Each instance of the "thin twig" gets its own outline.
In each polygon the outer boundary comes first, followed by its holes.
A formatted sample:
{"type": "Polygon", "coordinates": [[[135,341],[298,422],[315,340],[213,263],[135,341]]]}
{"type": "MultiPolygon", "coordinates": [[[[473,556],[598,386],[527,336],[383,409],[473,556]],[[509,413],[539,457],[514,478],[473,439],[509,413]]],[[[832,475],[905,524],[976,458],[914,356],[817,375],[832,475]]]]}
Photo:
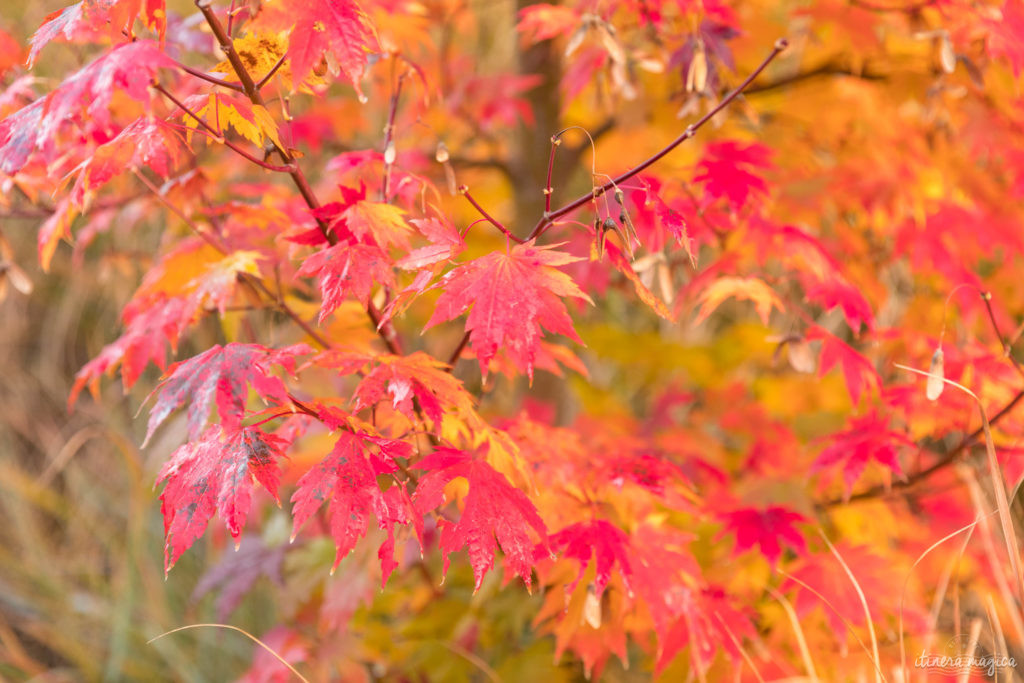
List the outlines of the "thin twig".
{"type": "Polygon", "coordinates": [[[398,78],[390,99],[388,120],[385,128],[384,147],[383,151],[384,157],[384,169],[381,190],[381,201],[388,202],[390,179],[393,163],[393,159],[389,159],[389,150],[393,151],[392,147],[394,143],[394,129],[396,116],[405,74],[403,72],[398,78]]]}
{"type": "MultiPolygon", "coordinates": [[[[266,107],[263,97],[241,59],[233,47],[232,42],[212,8],[210,0],[195,0],[195,4],[202,14],[239,79],[245,93],[252,103],[266,107]]],[[[272,142],[275,150],[286,164],[291,166],[289,174],[307,205],[314,213],[314,217],[320,231],[329,244],[333,246],[338,243],[338,238],[324,219],[315,216],[316,212],[321,206],[300,167],[289,152],[272,142]]],[[[367,303],[367,312],[376,329],[390,352],[397,355],[401,355],[401,347],[394,329],[390,322],[380,325],[381,314],[372,301],[367,303]]]]}
{"type": "MultiPolygon", "coordinates": [[[[330,344],[289,306],[279,297],[274,295],[259,278],[247,273],[239,273],[240,277],[251,286],[267,297],[270,302],[283,313],[293,320],[308,336],[324,349],[330,348],[330,344]]],[[[210,232],[202,229],[188,216],[179,208],[168,200],[153,183],[146,178],[141,172],[136,171],[135,175],[153,194],[165,207],[177,216],[198,236],[222,255],[227,255],[230,251],[217,240],[213,236],[210,232]]]]}
{"type": "Polygon", "coordinates": [[[456,348],[452,352],[448,361],[448,365],[447,372],[452,372],[456,364],[467,345],[470,338],[470,332],[467,331],[463,336],[456,348]]]}
{"type": "Polygon", "coordinates": [[[554,162],[557,148],[561,145],[561,140],[557,135],[550,138],[551,146],[550,150],[546,184],[544,189],[545,201],[545,213],[550,212],[551,206],[551,197],[553,192],[552,181],[554,162]]]}
{"type": "MultiPolygon", "coordinates": [[[[913,487],[953,464],[961,454],[976,443],[979,437],[984,436],[984,427],[979,427],[965,438],[955,447],[927,468],[887,486],[879,485],[853,495],[847,499],[837,498],[819,504],[824,507],[831,507],[883,497],[887,497],[913,487]]],[[[989,419],[989,425],[993,426],[1013,410],[1024,397],[1024,388],[1015,394],[1013,398],[989,419]]]]}
{"type": "Polygon", "coordinates": [[[662,149],[636,166],[554,211],[546,211],[529,235],[528,240],[537,238],[556,220],[572,212],[600,196],[617,185],[621,184],[643,171],[668,154],[683,142],[694,136],[697,131],[712,118],[724,109],[752,83],[757,77],[788,45],[788,40],[780,39],[775,42],[771,52],[754,71],[716,106],[695,123],[688,126],[684,132],[662,149]]]}
{"type": "Polygon", "coordinates": [[[487,221],[497,228],[510,239],[520,244],[524,244],[527,240],[520,239],[501,223],[491,216],[470,194],[467,186],[463,185],[459,187],[459,192],[464,195],[467,199],[487,221]]]}
{"type": "Polygon", "coordinates": [[[255,84],[255,87],[259,90],[266,85],[284,63],[287,57],[287,51],[278,60],[268,73],[255,84]]]}
{"type": "Polygon", "coordinates": [[[293,165],[281,166],[269,164],[247,152],[241,147],[226,138],[222,131],[217,130],[206,122],[158,82],[154,81],[152,87],[166,97],[185,113],[194,120],[205,130],[211,134],[216,141],[223,144],[233,151],[252,163],[270,171],[285,173],[292,173],[293,165]]]}
{"type": "Polygon", "coordinates": [[[242,85],[217,78],[199,70],[188,66],[179,62],[176,66],[189,74],[207,82],[226,88],[239,92],[243,92],[242,85]]]}

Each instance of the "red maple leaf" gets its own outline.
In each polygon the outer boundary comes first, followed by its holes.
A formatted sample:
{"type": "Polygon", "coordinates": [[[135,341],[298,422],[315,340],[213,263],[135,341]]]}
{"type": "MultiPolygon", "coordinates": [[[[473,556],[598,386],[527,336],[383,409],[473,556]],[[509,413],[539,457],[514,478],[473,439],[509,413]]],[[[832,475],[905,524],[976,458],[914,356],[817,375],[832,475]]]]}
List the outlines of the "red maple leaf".
{"type": "Polygon", "coordinates": [[[95,149],[90,157],[74,170],[78,175],[71,196],[76,206],[83,207],[91,193],[118,175],[126,171],[147,166],[166,179],[176,165],[184,147],[177,133],[167,124],[160,120],[143,117],[124,128],[116,137],[95,149]]]}
{"type": "Polygon", "coordinates": [[[98,395],[98,380],[104,373],[111,374],[120,366],[123,384],[126,390],[132,386],[150,361],[163,370],[166,366],[166,347],[169,343],[173,351],[181,333],[191,320],[194,307],[183,297],[170,297],[160,293],[129,302],[123,313],[127,329],[118,339],[104,347],[101,352],[78,371],[68,402],[69,406],[73,406],[82,389],[88,386],[94,397],[98,395]]]}
{"type": "Polygon", "coordinates": [[[397,564],[393,559],[394,543],[394,524],[413,525],[422,540],[422,516],[418,516],[403,484],[396,482],[384,491],[378,485],[377,476],[390,475],[399,470],[394,456],[407,457],[411,454],[411,444],[390,440],[344,430],[329,455],[299,479],[297,491],[292,497],[294,522],[292,536],[293,540],[302,524],[326,502],[330,502],[330,532],[337,548],[332,573],[344,558],[367,533],[370,514],[376,516],[379,528],[387,531],[388,537],[379,550],[384,584],[397,564]]]}
{"type": "Polygon", "coordinates": [[[576,9],[558,6],[547,3],[539,3],[519,10],[520,21],[517,26],[517,30],[521,32],[526,42],[535,43],[554,38],[558,36],[567,35],[581,22],[576,9]]]}
{"type": "Polygon", "coordinates": [[[482,373],[486,376],[489,362],[501,348],[532,378],[534,362],[544,329],[579,340],[562,298],[573,297],[589,302],[590,298],[567,275],[555,268],[581,259],[552,249],[558,245],[535,246],[532,241],[511,247],[509,253],[495,252],[460,265],[442,278],[440,285],[444,287],[436,308],[425,329],[459,316],[472,307],[465,328],[470,334],[470,345],[478,358],[482,373]]]}
{"type": "Polygon", "coordinates": [[[374,359],[376,365],[361,382],[354,395],[355,410],[360,410],[388,399],[393,408],[412,420],[416,419],[413,399],[417,401],[421,409],[434,424],[436,430],[440,429],[444,412],[446,408],[466,409],[472,407],[472,398],[459,380],[446,370],[447,365],[422,352],[416,352],[408,356],[382,355],[374,359]]]}
{"type": "MultiPolygon", "coordinates": [[[[595,568],[594,588],[596,595],[600,597],[611,578],[614,566],[618,564],[623,583],[628,591],[633,592],[630,583],[633,573],[629,557],[633,554],[628,535],[622,530],[605,520],[596,519],[591,521],[572,524],[549,537],[550,549],[564,558],[575,560],[579,565],[579,571],[575,579],[566,586],[566,592],[572,593],[585,573],[593,557],[595,568]]],[[[535,559],[539,560],[548,556],[550,551],[542,545],[538,545],[535,550],[535,559]]]]}
{"type": "Polygon", "coordinates": [[[746,610],[736,608],[724,590],[716,586],[708,586],[698,590],[682,587],[677,591],[675,608],[680,614],[671,627],[660,639],[656,671],[662,671],[683,648],[690,647],[693,665],[704,673],[712,663],[716,652],[723,649],[734,662],[743,656],[739,648],[744,638],[753,639],[757,636],[752,621],[746,610]]]}
{"type": "Polygon", "coordinates": [[[169,571],[181,554],[203,534],[211,517],[218,511],[232,537],[238,540],[250,509],[254,480],[259,482],[276,500],[280,474],[278,463],[287,444],[285,440],[256,428],[224,429],[216,424],[205,431],[199,440],[186,443],[174,452],[159,473],[157,483],[167,482],[161,496],[165,533],[165,571],[169,571]]]}
{"type": "Polygon", "coordinates": [[[57,39],[70,41],[93,40],[105,34],[115,40],[122,37],[122,31],[131,32],[134,21],[141,14],[144,24],[158,33],[162,40],[166,26],[166,13],[164,9],[164,0],[82,0],[75,4],[49,14],[31,38],[28,65],[31,68],[40,50],[47,44],[57,39]]]}
{"type": "Polygon", "coordinates": [[[427,472],[418,482],[414,497],[417,512],[423,514],[443,504],[445,486],[456,477],[463,477],[468,481],[469,489],[459,521],[454,523],[442,518],[439,524],[442,528],[440,543],[444,559],[444,574],[448,571],[451,554],[466,545],[475,579],[475,590],[480,590],[485,573],[493,567],[495,551],[499,544],[505,555],[506,575],[517,574],[530,587],[535,545],[528,530],[533,529],[543,545],[547,546],[547,535],[545,526],[532,502],[504,476],[481,458],[457,449],[439,448],[418,462],[414,467],[427,472]]]}
{"type": "Polygon", "coordinates": [[[820,360],[819,375],[823,376],[839,363],[841,367],[849,394],[854,404],[858,404],[862,393],[873,385],[880,388],[880,377],[870,361],[850,346],[822,328],[815,326],[808,330],[806,340],[822,340],[822,348],[820,360]]]}
{"type": "Polygon", "coordinates": [[[176,363],[169,368],[165,377],[153,393],[157,395],[157,400],[150,413],[146,439],[147,443],[157,427],[175,410],[188,403],[189,440],[195,440],[208,419],[210,410],[215,400],[222,425],[227,429],[237,428],[244,414],[248,384],[262,397],[281,403],[288,403],[287,389],[279,378],[271,374],[270,365],[278,364],[290,369],[294,366],[294,356],[310,352],[304,344],[273,351],[256,344],[231,343],[223,347],[217,345],[190,359],[176,363]]]}
{"type": "Polygon", "coordinates": [[[375,48],[377,41],[368,18],[354,0],[304,0],[290,4],[290,11],[297,21],[290,35],[288,53],[291,63],[293,86],[296,90],[326,54],[330,65],[335,63],[361,94],[359,83],[367,63],[367,51],[375,48]]]}
{"type": "Polygon", "coordinates": [[[315,276],[319,279],[322,301],[318,320],[320,324],[351,295],[365,305],[375,284],[379,283],[394,288],[394,276],[388,256],[380,247],[370,244],[359,244],[339,243],[316,252],[305,259],[296,276],[315,276]]]}
{"type": "Polygon", "coordinates": [[[866,416],[852,419],[848,430],[833,434],[830,438],[831,444],[822,451],[812,466],[812,471],[821,471],[841,466],[843,478],[845,495],[849,495],[853,486],[868,464],[873,461],[881,464],[898,475],[903,475],[898,456],[901,446],[912,446],[913,442],[905,434],[889,429],[889,419],[876,412],[866,416]]]}
{"type": "Polygon", "coordinates": [[[764,509],[746,508],[722,514],[726,527],[718,536],[718,539],[730,532],[735,534],[736,540],[733,556],[737,555],[757,545],[763,555],[774,568],[782,552],[780,541],[799,553],[806,552],[806,544],[802,534],[792,525],[805,520],[804,516],[780,506],[770,506],[764,509]]]}
{"type": "Polygon", "coordinates": [[[704,183],[705,191],[714,199],[725,198],[731,207],[737,211],[743,208],[754,194],[765,194],[768,190],[767,182],[754,171],[773,168],[770,161],[771,149],[759,143],[743,145],[735,141],[721,141],[708,144],[703,156],[697,165],[698,173],[694,178],[695,182],[704,183]]]}
{"type": "MultiPolygon", "coordinates": [[[[802,616],[820,605],[832,630],[841,643],[846,640],[847,625],[857,626],[866,623],[865,610],[857,591],[847,574],[832,556],[828,553],[804,557],[790,572],[790,578],[783,585],[783,589],[799,591],[793,603],[797,613],[802,616]],[[809,586],[813,590],[808,590],[802,584],[809,586]]],[[[854,575],[874,616],[884,613],[893,605],[900,604],[899,588],[900,582],[892,580],[892,567],[868,547],[837,543],[835,547],[854,575]]]]}

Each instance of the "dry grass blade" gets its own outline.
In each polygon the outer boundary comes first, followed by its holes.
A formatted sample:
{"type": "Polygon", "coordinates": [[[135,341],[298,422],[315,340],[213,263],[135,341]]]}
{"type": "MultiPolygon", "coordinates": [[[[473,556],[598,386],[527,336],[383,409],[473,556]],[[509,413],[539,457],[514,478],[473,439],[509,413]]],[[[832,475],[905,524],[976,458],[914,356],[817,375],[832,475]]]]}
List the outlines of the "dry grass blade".
{"type": "Polygon", "coordinates": [[[164,637],[181,631],[208,627],[213,628],[218,628],[236,631],[243,634],[273,656],[284,666],[300,680],[306,683],[310,683],[307,679],[279,654],[272,648],[255,636],[243,629],[231,625],[214,623],[198,623],[179,627],[163,633],[147,641],[148,645],[164,637]]]}
{"type": "Polygon", "coordinates": [[[872,658],[872,653],[862,639],[856,634],[853,624],[823,595],[818,591],[800,579],[779,568],[779,573],[783,576],[804,588],[820,599],[824,605],[825,605],[835,613],[854,637],[862,649],[871,661],[876,671],[876,677],[880,677],[884,680],[878,663],[876,659],[872,658]]]}
{"type": "MultiPolygon", "coordinates": [[[[964,392],[974,400],[978,407],[981,417],[992,487],[994,491],[1005,543],[1012,571],[1016,581],[1019,601],[1024,601],[1024,574],[1021,570],[1020,561],[1020,552],[1012,522],[1005,481],[997,458],[991,433],[991,427],[982,403],[977,395],[966,387],[954,381],[943,378],[943,382],[964,392]]],[[[929,373],[896,363],[898,368],[927,377],[934,377],[929,373]]]]}
{"type": "Polygon", "coordinates": [[[881,683],[884,679],[880,667],[880,658],[878,648],[877,639],[872,619],[867,601],[862,589],[853,573],[838,551],[829,540],[823,531],[819,527],[818,531],[825,543],[842,567],[853,585],[858,595],[860,601],[865,613],[866,621],[871,641],[873,661],[875,665],[876,682],[881,683]]]}
{"type": "Polygon", "coordinates": [[[764,683],[764,679],[749,654],[735,635],[718,613],[714,611],[714,616],[718,621],[720,625],[726,633],[748,666],[750,667],[758,681],[764,683]]]}
{"type": "Polygon", "coordinates": [[[785,611],[793,627],[794,631],[804,664],[808,674],[808,680],[815,682],[819,681],[816,671],[799,618],[791,604],[782,594],[769,586],[767,589],[770,595],[778,601],[785,611]]]}
{"type": "Polygon", "coordinates": [[[899,634],[901,674],[905,679],[910,678],[907,670],[904,633],[903,624],[904,604],[907,586],[914,570],[922,560],[936,548],[965,531],[972,531],[982,519],[980,513],[973,522],[950,533],[927,548],[914,562],[905,580],[901,594],[899,610],[899,634]]]}

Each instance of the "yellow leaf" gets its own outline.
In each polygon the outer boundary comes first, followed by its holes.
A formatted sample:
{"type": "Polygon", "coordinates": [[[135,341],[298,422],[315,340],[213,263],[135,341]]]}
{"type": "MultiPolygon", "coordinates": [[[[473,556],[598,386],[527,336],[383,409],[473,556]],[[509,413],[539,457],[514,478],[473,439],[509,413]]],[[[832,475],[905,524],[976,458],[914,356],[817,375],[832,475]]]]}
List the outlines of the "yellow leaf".
{"type": "Polygon", "coordinates": [[[408,247],[408,235],[411,229],[404,219],[405,211],[395,206],[379,202],[373,202],[362,200],[349,207],[344,214],[350,228],[359,235],[371,235],[383,248],[393,244],[400,247],[408,247]]]}
{"type": "Polygon", "coordinates": [[[256,122],[261,132],[272,140],[277,148],[283,149],[279,136],[276,122],[272,116],[263,105],[253,105],[253,111],[256,122]]]}
{"type": "Polygon", "coordinates": [[[729,297],[754,302],[756,310],[763,323],[767,325],[772,307],[784,312],[784,306],[772,289],[760,279],[751,277],[745,278],[732,276],[719,278],[703,291],[700,297],[700,309],[695,324],[699,324],[704,320],[729,297]]]}

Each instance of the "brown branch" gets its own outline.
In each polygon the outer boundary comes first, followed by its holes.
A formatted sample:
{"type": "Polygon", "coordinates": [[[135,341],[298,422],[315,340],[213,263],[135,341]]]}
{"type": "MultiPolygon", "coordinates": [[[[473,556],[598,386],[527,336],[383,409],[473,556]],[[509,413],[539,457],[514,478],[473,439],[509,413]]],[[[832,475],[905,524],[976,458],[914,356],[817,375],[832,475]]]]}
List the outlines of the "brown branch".
{"type": "MultiPolygon", "coordinates": [[[[975,430],[967,436],[955,447],[930,466],[911,475],[904,480],[896,482],[889,486],[876,486],[846,498],[835,498],[818,504],[822,507],[835,507],[841,505],[886,497],[913,487],[953,464],[957,458],[976,442],[984,433],[984,425],[975,430]]],[[[989,425],[993,426],[1011,412],[1024,397],[1024,388],[1016,393],[1012,399],[989,420],[989,425]]]]}
{"type": "Polygon", "coordinates": [[[491,216],[470,194],[466,185],[459,186],[459,192],[465,196],[466,198],[483,217],[487,221],[497,228],[510,239],[521,244],[527,241],[517,237],[506,227],[500,222],[491,216]]]}
{"type": "Polygon", "coordinates": [[[1000,330],[991,304],[992,296],[991,292],[981,292],[982,299],[985,305],[988,316],[993,329],[1001,345],[1004,356],[1008,358],[1019,375],[1024,379],[1024,366],[1012,355],[1012,351],[1009,343],[1000,330]]]}
{"type": "Polygon", "coordinates": [[[786,39],[778,39],[772,50],[757,68],[716,106],[695,123],[688,126],[682,134],[655,154],[629,170],[556,210],[545,213],[528,236],[528,240],[537,238],[556,220],[572,212],[643,171],[667,155],[683,142],[691,138],[706,123],[725,108],[749,86],[788,45],[786,39]]]}
{"type": "Polygon", "coordinates": [[[185,113],[194,120],[218,142],[223,144],[233,151],[252,163],[270,171],[285,173],[291,173],[293,169],[291,165],[285,166],[280,166],[269,164],[259,159],[225,137],[222,131],[216,130],[171,93],[158,82],[154,80],[152,87],[166,97],[185,113]]]}
{"type": "Polygon", "coordinates": [[[843,64],[837,60],[833,60],[807,70],[798,72],[769,81],[754,85],[746,89],[744,94],[748,96],[767,92],[805,81],[828,76],[847,76],[870,81],[879,81],[888,79],[889,74],[880,72],[873,72],[866,67],[860,70],[855,70],[851,67],[843,64]]]}
{"type": "MultiPolygon", "coordinates": [[[[245,93],[253,104],[265,107],[263,97],[241,59],[234,49],[230,38],[211,7],[211,0],[195,0],[195,4],[202,14],[239,79],[245,93]]],[[[321,206],[300,167],[289,152],[272,142],[275,150],[285,163],[291,166],[289,174],[308,207],[315,213],[321,206]]],[[[390,353],[401,354],[401,348],[395,331],[391,323],[380,326],[381,314],[373,303],[369,301],[366,311],[390,353]]],[[[325,220],[314,215],[318,228],[329,244],[333,246],[338,243],[338,239],[325,220]]]]}
{"type": "Polygon", "coordinates": [[[877,12],[913,13],[936,4],[936,0],[926,0],[908,5],[902,6],[887,6],[879,5],[863,0],[850,0],[850,5],[867,10],[877,12]]]}
{"type": "Polygon", "coordinates": [[[384,169],[381,190],[381,201],[388,202],[391,172],[393,164],[393,160],[389,160],[389,150],[392,149],[394,142],[394,129],[396,116],[405,74],[403,72],[398,78],[390,99],[388,120],[385,128],[384,147],[383,151],[384,159],[384,169]]]}
{"type": "Polygon", "coordinates": [[[469,342],[470,336],[470,332],[467,331],[463,336],[456,348],[452,352],[448,361],[448,372],[453,372],[456,363],[469,342]]]}

